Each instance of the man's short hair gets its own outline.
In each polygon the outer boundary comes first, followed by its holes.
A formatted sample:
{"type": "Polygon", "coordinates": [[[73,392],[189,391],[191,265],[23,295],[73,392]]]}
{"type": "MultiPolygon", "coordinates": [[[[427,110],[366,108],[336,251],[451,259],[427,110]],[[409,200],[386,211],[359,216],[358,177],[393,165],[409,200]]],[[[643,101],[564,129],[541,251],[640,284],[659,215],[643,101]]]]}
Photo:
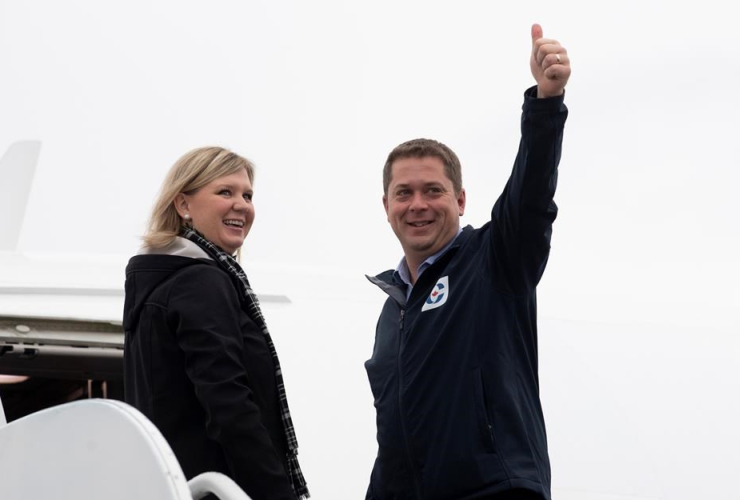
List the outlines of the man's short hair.
{"type": "Polygon", "coordinates": [[[446,176],[451,180],[456,195],[459,195],[462,189],[462,177],[460,161],[457,156],[449,147],[442,143],[431,139],[420,138],[408,141],[401,144],[394,148],[389,155],[385,164],[383,172],[383,182],[384,192],[387,196],[392,177],[392,165],[397,160],[407,158],[413,158],[434,157],[440,159],[443,163],[446,176]]]}

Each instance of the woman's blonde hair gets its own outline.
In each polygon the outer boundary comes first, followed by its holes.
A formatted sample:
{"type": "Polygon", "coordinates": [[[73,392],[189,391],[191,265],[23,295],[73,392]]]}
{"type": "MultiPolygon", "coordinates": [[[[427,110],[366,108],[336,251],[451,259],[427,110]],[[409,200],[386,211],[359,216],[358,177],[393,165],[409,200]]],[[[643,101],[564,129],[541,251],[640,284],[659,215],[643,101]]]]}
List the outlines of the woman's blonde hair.
{"type": "Polygon", "coordinates": [[[184,222],[176,210],[174,203],[175,199],[179,193],[193,194],[200,188],[221,177],[235,173],[242,169],[246,171],[251,184],[254,179],[254,165],[248,160],[224,148],[218,147],[203,147],[191,151],[182,156],[171,168],[163,182],[159,195],[154,205],[146,232],[142,239],[145,245],[152,248],[162,248],[173,242],[184,222]]]}

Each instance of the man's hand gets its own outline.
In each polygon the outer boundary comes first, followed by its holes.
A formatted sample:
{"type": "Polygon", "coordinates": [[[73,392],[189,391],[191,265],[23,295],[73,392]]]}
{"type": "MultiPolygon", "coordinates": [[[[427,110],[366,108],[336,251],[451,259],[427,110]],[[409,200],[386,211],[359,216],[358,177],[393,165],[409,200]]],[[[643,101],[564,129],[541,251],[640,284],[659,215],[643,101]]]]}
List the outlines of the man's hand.
{"type": "Polygon", "coordinates": [[[562,94],[571,73],[570,61],[565,48],[560,45],[556,40],[543,38],[543,31],[541,25],[535,24],[531,27],[532,47],[532,52],[530,63],[532,74],[538,85],[537,97],[542,98],[558,96],[562,94]]]}

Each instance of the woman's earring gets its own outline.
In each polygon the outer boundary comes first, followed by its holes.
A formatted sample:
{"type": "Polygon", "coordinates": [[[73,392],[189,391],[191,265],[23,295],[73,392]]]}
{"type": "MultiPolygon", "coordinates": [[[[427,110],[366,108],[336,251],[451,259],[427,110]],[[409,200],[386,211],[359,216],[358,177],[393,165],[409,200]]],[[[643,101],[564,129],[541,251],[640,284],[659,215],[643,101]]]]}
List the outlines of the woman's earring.
{"type": "Polygon", "coordinates": [[[183,217],[184,219],[189,221],[191,219],[190,215],[186,213],[183,217]]]}

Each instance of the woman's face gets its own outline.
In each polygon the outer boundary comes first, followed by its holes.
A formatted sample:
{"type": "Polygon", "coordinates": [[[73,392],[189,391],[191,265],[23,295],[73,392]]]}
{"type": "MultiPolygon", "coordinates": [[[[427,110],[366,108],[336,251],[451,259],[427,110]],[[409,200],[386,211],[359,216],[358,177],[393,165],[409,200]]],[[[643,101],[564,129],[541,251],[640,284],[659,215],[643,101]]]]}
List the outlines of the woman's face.
{"type": "Polygon", "coordinates": [[[192,194],[179,194],[175,201],[176,207],[181,217],[187,220],[189,215],[192,226],[209,240],[220,247],[228,253],[233,255],[242,245],[252,225],[255,213],[252,202],[253,190],[246,170],[243,169],[235,173],[221,177],[202,187],[192,194]]]}

